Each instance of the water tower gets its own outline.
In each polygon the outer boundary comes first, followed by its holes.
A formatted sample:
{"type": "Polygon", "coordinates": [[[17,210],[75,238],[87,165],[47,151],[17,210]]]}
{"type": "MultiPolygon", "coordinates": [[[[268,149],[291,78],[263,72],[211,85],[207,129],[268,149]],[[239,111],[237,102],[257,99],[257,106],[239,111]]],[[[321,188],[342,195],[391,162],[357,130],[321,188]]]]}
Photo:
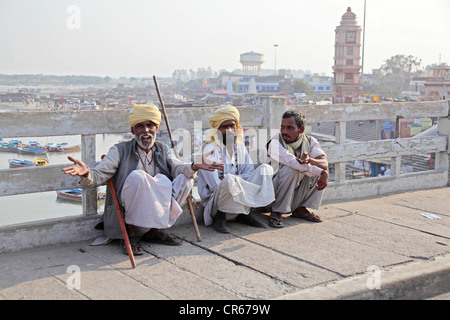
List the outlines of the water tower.
{"type": "Polygon", "coordinates": [[[246,75],[258,75],[258,77],[261,73],[261,66],[264,62],[264,55],[262,54],[251,51],[240,55],[240,63],[242,64],[243,68],[243,74],[246,75]]]}

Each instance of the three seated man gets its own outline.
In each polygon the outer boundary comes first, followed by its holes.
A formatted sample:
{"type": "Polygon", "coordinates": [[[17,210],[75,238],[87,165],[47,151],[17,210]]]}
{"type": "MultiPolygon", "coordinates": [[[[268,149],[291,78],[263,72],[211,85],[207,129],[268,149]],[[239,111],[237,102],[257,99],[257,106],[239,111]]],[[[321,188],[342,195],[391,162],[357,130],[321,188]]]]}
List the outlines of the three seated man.
{"type": "MultiPolygon", "coordinates": [[[[80,177],[80,186],[92,187],[104,184],[112,178],[124,217],[134,256],[144,253],[140,240],[171,245],[180,245],[182,240],[161,231],[171,227],[182,213],[181,209],[194,184],[193,178],[198,174],[198,190],[204,209],[205,226],[212,225],[217,232],[228,233],[232,230],[226,222],[232,220],[259,228],[266,227],[257,211],[269,212],[268,225],[276,228],[283,227],[283,216],[292,212],[291,216],[318,222],[323,220],[306,208],[319,210],[323,192],[328,182],[328,161],[316,138],[304,135],[305,117],[300,113],[288,110],[282,117],[280,133],[271,139],[267,145],[270,164],[262,164],[255,168],[243,141],[243,130],[239,123],[240,117],[238,109],[232,106],[217,109],[209,118],[210,128],[207,132],[200,156],[192,164],[180,161],[169,146],[157,140],[156,136],[161,120],[161,113],[155,105],[134,105],[129,114],[129,121],[133,139],[113,145],[107,154],[95,168],[90,168],[82,161],[68,157],[74,164],[63,169],[64,173],[80,177]]],[[[104,235],[111,239],[123,239],[111,192],[108,187],[103,218],[104,235]]],[[[123,244],[123,253],[127,253],[123,244]]]]}

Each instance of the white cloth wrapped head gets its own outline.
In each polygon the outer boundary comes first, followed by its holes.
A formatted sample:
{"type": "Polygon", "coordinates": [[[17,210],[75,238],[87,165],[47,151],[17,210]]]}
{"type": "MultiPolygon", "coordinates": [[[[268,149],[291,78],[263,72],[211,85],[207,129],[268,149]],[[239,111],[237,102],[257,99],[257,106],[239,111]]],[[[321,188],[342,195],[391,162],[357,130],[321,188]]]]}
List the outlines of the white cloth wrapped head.
{"type": "Polygon", "coordinates": [[[239,123],[240,117],[239,111],[236,107],[232,106],[227,107],[223,107],[216,110],[209,118],[209,122],[211,129],[208,130],[205,135],[205,143],[210,143],[216,145],[220,145],[222,140],[219,136],[220,131],[218,129],[223,122],[229,120],[234,120],[236,123],[236,142],[243,142],[243,130],[239,123]]]}

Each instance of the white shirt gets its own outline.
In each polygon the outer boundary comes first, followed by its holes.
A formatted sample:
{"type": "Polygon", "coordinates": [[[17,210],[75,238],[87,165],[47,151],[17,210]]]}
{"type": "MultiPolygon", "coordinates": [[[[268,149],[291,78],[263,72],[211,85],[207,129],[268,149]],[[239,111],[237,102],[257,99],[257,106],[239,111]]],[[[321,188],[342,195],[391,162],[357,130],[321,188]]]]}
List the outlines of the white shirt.
{"type": "MultiPolygon", "coordinates": [[[[302,172],[310,177],[319,176],[323,170],[316,166],[309,164],[301,164],[297,161],[296,156],[299,157],[302,155],[293,155],[285,148],[281,144],[277,139],[272,139],[268,147],[268,155],[274,160],[282,164],[290,167],[294,169],[302,172]]],[[[311,137],[310,145],[310,149],[309,156],[312,158],[316,158],[323,155],[326,156],[320,145],[315,137],[311,137]]]]}
{"type": "MultiPolygon", "coordinates": [[[[205,144],[203,150],[203,154],[209,153],[212,149],[215,152],[207,158],[212,161],[224,163],[223,175],[229,173],[237,176],[246,181],[254,170],[254,166],[251,158],[247,151],[246,146],[242,143],[236,143],[235,145],[237,153],[237,162],[236,159],[236,153],[233,151],[231,155],[226,152],[226,147],[223,143],[221,146],[217,146],[210,144],[205,144]],[[236,169],[236,163],[238,168],[236,169]]],[[[218,170],[211,172],[200,169],[198,177],[198,188],[199,194],[203,199],[208,198],[216,189],[221,182],[220,175],[223,173],[218,170]]]]}

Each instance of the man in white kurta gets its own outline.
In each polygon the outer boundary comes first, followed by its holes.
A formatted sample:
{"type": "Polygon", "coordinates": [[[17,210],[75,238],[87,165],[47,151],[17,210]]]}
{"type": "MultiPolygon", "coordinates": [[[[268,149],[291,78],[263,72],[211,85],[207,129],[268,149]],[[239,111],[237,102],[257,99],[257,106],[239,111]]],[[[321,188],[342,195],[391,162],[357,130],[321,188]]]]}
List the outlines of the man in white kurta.
{"type": "Polygon", "coordinates": [[[239,123],[239,111],[234,107],[225,107],[217,110],[209,119],[211,128],[206,134],[205,143],[202,150],[203,154],[209,154],[214,151],[209,157],[210,161],[224,163],[224,169],[212,172],[200,171],[198,178],[198,190],[204,209],[204,221],[207,226],[212,224],[217,231],[223,233],[230,233],[230,226],[225,222],[233,220],[257,227],[266,227],[257,219],[256,214],[250,213],[250,208],[263,207],[269,204],[275,199],[272,181],[273,168],[266,164],[261,165],[255,169],[252,161],[243,142],[243,133],[239,123]]]}

